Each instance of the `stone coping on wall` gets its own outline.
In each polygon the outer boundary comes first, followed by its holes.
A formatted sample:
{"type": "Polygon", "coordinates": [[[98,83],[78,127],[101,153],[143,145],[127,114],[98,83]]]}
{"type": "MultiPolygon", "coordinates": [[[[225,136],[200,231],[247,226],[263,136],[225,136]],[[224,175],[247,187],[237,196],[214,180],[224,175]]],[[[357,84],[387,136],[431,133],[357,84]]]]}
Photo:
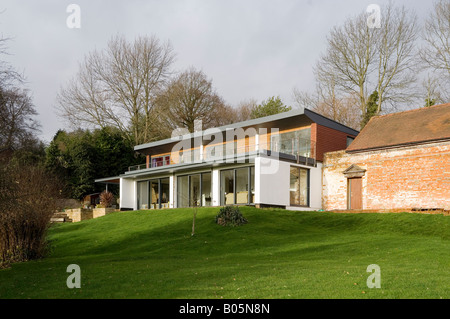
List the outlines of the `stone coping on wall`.
{"type": "Polygon", "coordinates": [[[57,213],[60,214],[66,214],[72,221],[73,222],[79,222],[79,221],[91,219],[103,216],[105,215],[120,210],[113,208],[95,208],[91,209],[83,208],[78,208],[74,209],[67,209],[62,212],[57,213]]]}
{"type": "Polygon", "coordinates": [[[397,208],[393,209],[359,209],[351,210],[353,209],[337,210],[327,210],[323,212],[344,213],[406,213],[411,213],[434,214],[442,214],[446,216],[450,216],[450,210],[446,210],[441,208],[397,208]]]}

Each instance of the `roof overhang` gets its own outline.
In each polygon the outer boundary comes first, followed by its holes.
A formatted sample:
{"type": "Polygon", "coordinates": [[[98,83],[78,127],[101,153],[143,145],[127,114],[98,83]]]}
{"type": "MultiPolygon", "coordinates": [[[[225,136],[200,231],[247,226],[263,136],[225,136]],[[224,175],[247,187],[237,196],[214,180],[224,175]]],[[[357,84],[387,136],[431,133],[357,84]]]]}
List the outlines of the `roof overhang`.
{"type": "Polygon", "coordinates": [[[95,183],[113,184],[120,184],[120,176],[117,176],[113,177],[109,177],[97,179],[94,180],[95,183]]]}
{"type": "Polygon", "coordinates": [[[162,140],[134,146],[134,150],[146,155],[159,154],[171,151],[174,145],[182,141],[190,140],[194,142],[192,145],[206,145],[210,143],[213,135],[222,134],[222,141],[226,140],[226,134],[240,128],[244,129],[247,136],[255,135],[261,129],[265,129],[269,130],[282,128],[285,129],[292,128],[301,124],[307,125],[313,123],[309,118],[305,116],[305,109],[301,108],[269,116],[264,117],[231,124],[215,128],[205,129],[205,130],[183,135],[174,136],[174,137],[162,140]],[[255,131],[246,129],[253,128],[257,130],[255,131]]]}
{"type": "Polygon", "coordinates": [[[235,156],[227,156],[222,159],[218,160],[212,160],[206,161],[185,163],[173,164],[165,166],[156,167],[144,169],[143,170],[127,172],[119,177],[123,178],[129,178],[133,179],[136,178],[153,177],[169,174],[185,172],[190,171],[213,168],[218,166],[225,167],[229,165],[252,163],[258,154],[258,152],[254,151],[246,154],[235,156]]]}

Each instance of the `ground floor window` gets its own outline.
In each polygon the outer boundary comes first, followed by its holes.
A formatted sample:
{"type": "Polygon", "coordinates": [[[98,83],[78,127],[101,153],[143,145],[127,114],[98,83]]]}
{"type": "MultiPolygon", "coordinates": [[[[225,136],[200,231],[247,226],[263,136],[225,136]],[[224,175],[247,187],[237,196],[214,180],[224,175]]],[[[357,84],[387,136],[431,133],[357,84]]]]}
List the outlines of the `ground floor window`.
{"type": "Polygon", "coordinates": [[[308,169],[291,166],[290,169],[290,206],[309,206],[309,171],[308,169]]]}
{"type": "Polygon", "coordinates": [[[233,169],[222,170],[220,174],[221,205],[240,204],[249,204],[254,203],[254,166],[238,168],[233,169]]]}
{"type": "Polygon", "coordinates": [[[211,176],[211,172],[202,173],[182,176],[177,177],[177,206],[179,207],[211,206],[212,190],[211,176]]]}
{"type": "Polygon", "coordinates": [[[155,179],[143,181],[139,181],[137,184],[137,193],[138,209],[153,209],[164,208],[169,207],[170,185],[169,178],[162,178],[158,179],[155,179]]]}

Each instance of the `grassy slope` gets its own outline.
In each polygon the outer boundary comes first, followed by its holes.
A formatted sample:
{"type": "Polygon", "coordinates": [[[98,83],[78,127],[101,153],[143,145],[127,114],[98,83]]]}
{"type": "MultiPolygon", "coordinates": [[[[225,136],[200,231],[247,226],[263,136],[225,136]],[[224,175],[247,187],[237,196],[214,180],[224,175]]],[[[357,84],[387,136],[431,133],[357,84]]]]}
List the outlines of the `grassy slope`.
{"type": "Polygon", "coordinates": [[[450,298],[450,217],[439,215],[401,214],[341,214],[276,210],[260,210],[244,206],[241,210],[250,223],[236,228],[221,227],[213,223],[217,208],[199,209],[196,224],[196,235],[191,238],[192,210],[188,209],[115,213],[93,220],[55,226],[50,230],[51,254],[45,259],[15,265],[10,269],[0,270],[0,298],[450,298]],[[66,285],[67,274],[66,269],[69,264],[78,264],[81,268],[81,289],[68,289],[66,285]],[[370,274],[365,271],[369,264],[378,264],[381,268],[381,289],[368,289],[365,283],[370,274]]]}

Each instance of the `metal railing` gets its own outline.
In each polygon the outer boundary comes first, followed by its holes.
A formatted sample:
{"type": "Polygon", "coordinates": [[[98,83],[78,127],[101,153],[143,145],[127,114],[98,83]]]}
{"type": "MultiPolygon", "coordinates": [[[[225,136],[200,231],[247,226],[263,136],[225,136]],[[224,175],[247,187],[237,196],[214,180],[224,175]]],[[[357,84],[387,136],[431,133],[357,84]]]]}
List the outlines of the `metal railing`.
{"type": "Polygon", "coordinates": [[[147,168],[147,164],[139,164],[141,165],[137,165],[129,166],[128,171],[135,171],[145,169],[147,168]]]}
{"type": "MultiPolygon", "coordinates": [[[[284,139],[280,137],[267,141],[260,142],[259,145],[254,144],[250,144],[238,147],[239,143],[228,143],[212,146],[206,146],[202,152],[197,148],[190,150],[175,152],[171,154],[169,162],[165,160],[156,162],[150,162],[149,167],[150,168],[180,164],[199,163],[205,161],[214,161],[248,154],[257,150],[262,152],[267,151],[296,156],[302,156],[306,158],[314,158],[316,153],[316,146],[314,141],[298,138],[294,138],[284,139]]],[[[145,169],[147,168],[147,164],[129,166],[129,171],[135,171],[145,169]]]]}

